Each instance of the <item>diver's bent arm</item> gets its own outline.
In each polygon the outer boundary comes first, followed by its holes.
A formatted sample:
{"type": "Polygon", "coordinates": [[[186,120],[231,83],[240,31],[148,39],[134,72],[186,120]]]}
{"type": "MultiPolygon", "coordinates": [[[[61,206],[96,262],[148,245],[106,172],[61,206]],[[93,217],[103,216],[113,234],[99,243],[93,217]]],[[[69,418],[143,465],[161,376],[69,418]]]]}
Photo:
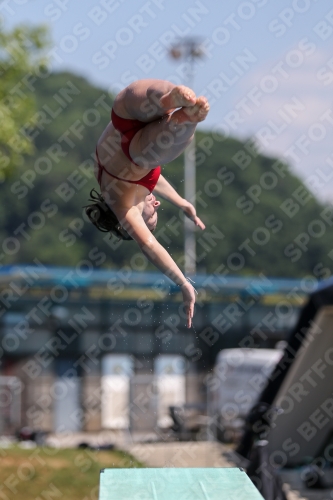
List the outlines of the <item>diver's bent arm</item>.
{"type": "Polygon", "coordinates": [[[193,221],[195,225],[201,229],[205,229],[205,225],[197,215],[195,208],[190,202],[180,196],[176,191],[164,177],[161,174],[153,193],[160,196],[182,210],[187,217],[193,221]]]}
{"type": "Polygon", "coordinates": [[[154,194],[160,196],[164,199],[168,201],[177,207],[181,208],[187,205],[187,201],[178,194],[177,192],[165,178],[164,176],[160,175],[157,183],[154,189],[154,194]]]}

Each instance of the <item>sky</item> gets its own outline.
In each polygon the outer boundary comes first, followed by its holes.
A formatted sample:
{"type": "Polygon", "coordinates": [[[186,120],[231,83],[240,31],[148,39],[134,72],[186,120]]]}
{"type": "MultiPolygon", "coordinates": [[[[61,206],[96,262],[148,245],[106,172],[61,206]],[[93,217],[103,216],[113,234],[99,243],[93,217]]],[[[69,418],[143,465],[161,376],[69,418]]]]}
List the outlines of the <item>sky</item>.
{"type": "Polygon", "coordinates": [[[53,46],[47,51],[52,69],[58,71],[69,70],[85,77],[92,83],[108,91],[117,92],[136,79],[155,78],[191,85],[198,95],[204,95],[210,100],[211,110],[201,128],[223,132],[227,136],[254,140],[258,150],[266,155],[283,157],[311,190],[322,200],[333,202],[333,50],[333,5],[331,0],[252,0],[246,1],[178,0],[32,0],[1,0],[0,13],[8,29],[22,23],[49,25],[53,46]],[[187,58],[172,59],[169,48],[179,42],[183,44],[190,40],[200,45],[202,56],[195,59],[190,73],[187,58]]]}

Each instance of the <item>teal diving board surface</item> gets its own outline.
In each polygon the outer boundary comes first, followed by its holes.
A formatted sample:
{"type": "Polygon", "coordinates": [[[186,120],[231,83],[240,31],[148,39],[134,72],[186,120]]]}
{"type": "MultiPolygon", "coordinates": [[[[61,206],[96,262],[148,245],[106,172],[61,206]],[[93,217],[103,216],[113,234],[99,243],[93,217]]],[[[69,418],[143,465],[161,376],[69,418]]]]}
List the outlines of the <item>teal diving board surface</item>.
{"type": "Polygon", "coordinates": [[[100,474],[100,483],[99,500],[263,500],[263,498],[247,475],[242,469],[236,468],[134,468],[130,469],[103,469],[100,474]]]}

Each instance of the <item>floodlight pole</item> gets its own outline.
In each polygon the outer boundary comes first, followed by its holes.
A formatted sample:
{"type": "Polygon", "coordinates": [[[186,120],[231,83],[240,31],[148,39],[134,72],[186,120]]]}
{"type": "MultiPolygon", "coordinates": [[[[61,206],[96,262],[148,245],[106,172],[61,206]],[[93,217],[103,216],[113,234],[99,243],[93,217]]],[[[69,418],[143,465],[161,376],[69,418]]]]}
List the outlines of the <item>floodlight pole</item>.
{"type": "MultiPolygon", "coordinates": [[[[202,56],[201,44],[199,40],[194,38],[184,38],[170,49],[170,54],[174,59],[178,59],[182,58],[188,61],[189,64],[187,78],[187,85],[192,87],[194,78],[194,67],[195,59],[202,56]]],[[[184,152],[184,195],[185,199],[191,202],[195,208],[196,185],[195,134],[193,139],[184,152]]],[[[186,275],[196,275],[196,249],[195,226],[191,220],[185,217],[184,224],[184,270],[186,275]]]]}
{"type": "MultiPolygon", "coordinates": [[[[196,171],[195,154],[196,150],[195,143],[195,134],[192,140],[184,152],[184,196],[186,200],[190,201],[195,208],[196,184],[196,171]]],[[[193,223],[189,218],[185,217],[184,222],[184,269],[186,275],[196,275],[196,244],[195,227],[193,223]]]]}

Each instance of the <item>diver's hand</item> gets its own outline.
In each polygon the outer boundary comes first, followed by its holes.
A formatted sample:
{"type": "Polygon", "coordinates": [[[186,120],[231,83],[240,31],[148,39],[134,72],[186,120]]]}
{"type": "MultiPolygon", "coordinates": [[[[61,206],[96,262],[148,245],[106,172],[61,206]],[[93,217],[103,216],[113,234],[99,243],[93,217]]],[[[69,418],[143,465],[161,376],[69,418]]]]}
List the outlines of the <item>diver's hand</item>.
{"type": "Polygon", "coordinates": [[[194,313],[195,295],[195,291],[193,286],[187,281],[180,286],[183,297],[183,303],[184,303],[187,320],[187,328],[191,328],[192,324],[192,320],[194,313]]]}
{"type": "Polygon", "coordinates": [[[205,225],[201,220],[196,214],[196,212],[195,208],[191,203],[186,201],[186,204],[181,207],[184,213],[189,219],[193,221],[196,226],[203,230],[205,229],[205,225]]]}

